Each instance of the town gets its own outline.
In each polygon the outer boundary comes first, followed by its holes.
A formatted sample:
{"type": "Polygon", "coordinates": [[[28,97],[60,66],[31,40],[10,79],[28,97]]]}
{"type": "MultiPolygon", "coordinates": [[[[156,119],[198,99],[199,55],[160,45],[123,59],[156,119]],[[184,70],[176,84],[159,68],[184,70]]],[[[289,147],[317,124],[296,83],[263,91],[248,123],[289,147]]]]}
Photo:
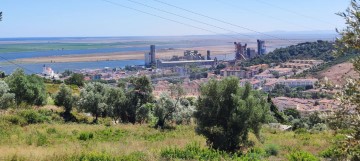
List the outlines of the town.
{"type": "MultiPolygon", "coordinates": [[[[304,79],[292,78],[293,76],[314,68],[324,63],[324,60],[315,60],[309,59],[303,60],[297,59],[278,64],[262,64],[245,67],[241,66],[242,62],[259,56],[267,54],[266,46],[264,40],[257,40],[257,52],[255,49],[247,48],[247,44],[242,44],[235,41],[234,60],[219,60],[215,57],[211,55],[210,49],[203,55],[197,51],[185,50],[183,56],[174,56],[170,59],[166,60],[156,58],[156,46],[151,44],[149,52],[144,54],[144,66],[126,66],[124,69],[104,67],[103,69],[83,69],[72,71],[71,72],[82,74],[86,81],[102,81],[116,86],[119,80],[135,76],[146,76],[152,80],[154,89],[153,94],[158,97],[163,94],[170,94],[170,86],[179,82],[185,91],[188,97],[199,97],[201,85],[212,79],[220,80],[227,77],[235,77],[240,79],[240,86],[244,87],[246,83],[250,83],[253,89],[262,91],[268,93],[281,86],[293,88],[301,88],[303,93],[310,92],[322,87],[316,86],[321,80],[313,78],[304,79]]],[[[339,103],[326,97],[312,99],[310,94],[307,98],[276,97],[274,103],[279,107],[281,111],[288,108],[296,109],[302,113],[307,114],[316,111],[330,113],[337,109],[339,103]],[[331,102],[333,103],[320,104],[314,107],[314,102],[331,102]]],[[[54,79],[63,80],[67,79],[70,75],[64,76],[56,73],[49,67],[44,66],[41,76],[54,79]]]]}
{"type": "Polygon", "coordinates": [[[126,161],[180,160],[259,161],[360,161],[360,0],[334,1],[319,0],[285,1],[222,1],[122,0],[76,1],[33,1],[3,0],[0,9],[0,121],[0,161],[126,161]]]}

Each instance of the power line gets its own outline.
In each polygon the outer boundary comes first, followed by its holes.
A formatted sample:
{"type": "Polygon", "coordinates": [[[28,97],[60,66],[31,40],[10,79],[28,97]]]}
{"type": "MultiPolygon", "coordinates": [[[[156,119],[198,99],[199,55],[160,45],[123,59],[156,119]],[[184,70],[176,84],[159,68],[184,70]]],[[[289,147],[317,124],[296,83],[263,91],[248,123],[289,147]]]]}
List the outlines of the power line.
{"type": "Polygon", "coordinates": [[[274,38],[276,39],[283,40],[291,42],[291,41],[286,39],[280,38],[276,36],[271,35],[261,32],[245,27],[239,25],[224,21],[224,20],[219,19],[215,18],[199,13],[193,11],[180,7],[174,5],[158,0],[152,0],[159,3],[179,9],[190,13],[200,16],[216,21],[229,25],[240,28],[253,32],[259,34],[274,38]]]}
{"type": "Polygon", "coordinates": [[[0,56],[1,59],[3,59],[8,62],[22,69],[29,71],[31,73],[38,73],[34,71],[33,71],[18,64],[10,60],[9,60],[6,58],[2,56],[0,56]]]}
{"type": "Polygon", "coordinates": [[[290,13],[306,18],[314,20],[317,22],[321,22],[325,24],[332,25],[336,26],[336,25],[330,22],[325,21],[322,19],[306,15],[302,13],[296,12],[292,10],[287,9],[282,7],[280,7],[276,5],[274,5],[270,3],[260,0],[254,0],[257,1],[259,3],[260,3],[270,6],[274,8],[280,9],[289,13],[290,13]]]}
{"type": "MultiPolygon", "coordinates": [[[[249,9],[249,8],[244,7],[240,8],[243,10],[247,10],[247,11],[255,13],[259,15],[268,17],[269,18],[283,22],[294,25],[294,26],[298,26],[309,29],[314,30],[313,28],[299,24],[283,19],[269,15],[262,12],[257,11],[249,9]]],[[[229,3],[226,1],[222,0],[218,0],[218,2],[226,5],[232,7],[237,7],[233,4],[229,3]]]]}
{"type": "Polygon", "coordinates": [[[205,22],[190,18],[177,14],[170,12],[157,8],[150,6],[136,1],[130,0],[126,0],[128,1],[150,8],[151,8],[158,11],[173,15],[186,19],[199,23],[210,26],[220,29],[230,32],[249,37],[253,37],[254,36],[247,35],[231,30],[225,28],[210,24],[205,22]]]}
{"type": "Polygon", "coordinates": [[[109,0],[100,0],[106,2],[113,5],[128,9],[143,13],[144,14],[146,14],[152,16],[169,21],[184,25],[190,27],[198,29],[209,32],[219,35],[222,35],[226,37],[230,37],[234,39],[238,39],[237,38],[230,35],[228,35],[220,33],[214,31],[199,27],[189,24],[184,23],[179,21],[164,17],[151,13],[147,12],[134,8],[123,5],[109,0]]]}

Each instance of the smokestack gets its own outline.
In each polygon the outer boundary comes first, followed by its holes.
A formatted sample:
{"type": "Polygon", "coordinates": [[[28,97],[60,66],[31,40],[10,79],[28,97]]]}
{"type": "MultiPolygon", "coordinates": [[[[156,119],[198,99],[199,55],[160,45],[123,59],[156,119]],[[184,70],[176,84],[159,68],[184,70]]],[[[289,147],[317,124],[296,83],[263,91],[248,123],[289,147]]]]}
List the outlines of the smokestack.
{"type": "Polygon", "coordinates": [[[209,50],[207,50],[207,60],[211,60],[211,51],[209,50]]]}
{"type": "Polygon", "coordinates": [[[151,64],[156,64],[156,56],[155,58],[156,54],[156,50],[155,45],[151,45],[150,48],[150,52],[151,64]]]}

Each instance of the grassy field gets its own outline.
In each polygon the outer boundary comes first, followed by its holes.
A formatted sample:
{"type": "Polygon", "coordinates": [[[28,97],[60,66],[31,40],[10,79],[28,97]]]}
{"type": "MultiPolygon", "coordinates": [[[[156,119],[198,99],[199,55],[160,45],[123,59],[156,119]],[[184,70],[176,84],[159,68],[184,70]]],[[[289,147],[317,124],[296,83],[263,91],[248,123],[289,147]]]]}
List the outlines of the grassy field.
{"type": "MultiPolygon", "coordinates": [[[[177,126],[172,130],[167,130],[163,131],[155,129],[146,124],[142,125],[122,124],[106,126],[107,124],[92,125],[86,124],[43,123],[24,126],[13,125],[11,126],[1,125],[0,134],[0,160],[68,160],[77,159],[85,156],[90,157],[114,157],[120,160],[177,160],[176,156],[172,158],[165,157],[164,152],[170,148],[178,148],[179,151],[189,144],[196,143],[202,148],[206,149],[205,142],[205,138],[196,134],[194,130],[196,126],[190,125],[177,126]]],[[[288,154],[294,151],[306,151],[315,155],[329,147],[331,141],[333,136],[328,132],[317,133],[315,134],[305,133],[297,134],[293,132],[281,132],[267,128],[263,128],[263,133],[264,143],[259,142],[252,134],[249,139],[255,142],[253,149],[260,151],[266,151],[267,147],[276,147],[278,155],[274,156],[263,156],[261,160],[287,160],[288,154]]]]}
{"type": "Polygon", "coordinates": [[[55,42],[47,43],[20,43],[4,44],[0,44],[0,53],[20,52],[35,51],[39,51],[60,50],[72,50],[93,49],[114,48],[134,47],[143,46],[148,46],[149,44],[168,45],[182,44],[186,44],[189,42],[183,41],[170,41],[172,42],[166,41],[124,41],[124,42],[98,43],[78,43],[74,42],[70,43],[53,43],[55,42]]]}

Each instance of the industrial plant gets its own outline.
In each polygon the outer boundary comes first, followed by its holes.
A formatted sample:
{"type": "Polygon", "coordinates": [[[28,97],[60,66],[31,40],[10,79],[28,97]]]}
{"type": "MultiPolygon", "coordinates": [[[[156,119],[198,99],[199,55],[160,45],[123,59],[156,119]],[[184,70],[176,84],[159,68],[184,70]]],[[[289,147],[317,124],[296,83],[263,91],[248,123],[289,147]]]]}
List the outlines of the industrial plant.
{"type": "MultiPolygon", "coordinates": [[[[145,53],[145,67],[149,68],[152,67],[162,68],[167,67],[171,67],[191,65],[207,65],[214,66],[217,62],[217,58],[211,59],[211,52],[209,49],[207,52],[205,56],[204,56],[197,50],[185,50],[183,56],[178,56],[174,55],[171,59],[166,60],[164,59],[160,59],[156,60],[156,50],[155,45],[151,45],[150,47],[150,51],[149,53],[145,53]]],[[[255,49],[249,48],[248,47],[247,43],[243,44],[240,42],[234,42],[235,48],[235,61],[238,61],[251,59],[261,55],[265,55],[267,51],[266,50],[265,40],[259,40],[258,38],[257,43],[257,52],[255,49]]]]}
{"type": "Polygon", "coordinates": [[[247,44],[242,45],[242,43],[238,42],[234,42],[235,48],[235,59],[238,60],[244,60],[251,59],[258,56],[267,54],[266,53],[266,49],[265,42],[264,40],[257,40],[257,47],[258,51],[256,53],[255,49],[247,48],[247,44]]]}

